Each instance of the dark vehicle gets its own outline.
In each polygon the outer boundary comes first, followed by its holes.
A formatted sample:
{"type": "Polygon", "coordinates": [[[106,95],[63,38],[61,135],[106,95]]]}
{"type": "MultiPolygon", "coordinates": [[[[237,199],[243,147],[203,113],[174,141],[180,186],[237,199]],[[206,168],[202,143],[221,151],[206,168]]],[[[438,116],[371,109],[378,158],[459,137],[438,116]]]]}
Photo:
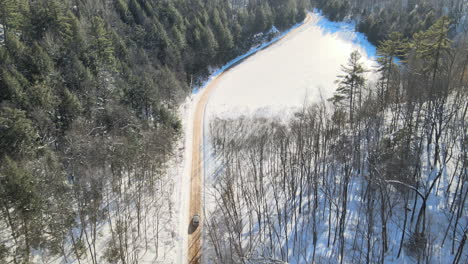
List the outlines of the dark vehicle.
{"type": "Polygon", "coordinates": [[[192,225],[195,229],[196,228],[199,226],[200,220],[200,216],[197,214],[195,214],[192,219],[192,225]]]}

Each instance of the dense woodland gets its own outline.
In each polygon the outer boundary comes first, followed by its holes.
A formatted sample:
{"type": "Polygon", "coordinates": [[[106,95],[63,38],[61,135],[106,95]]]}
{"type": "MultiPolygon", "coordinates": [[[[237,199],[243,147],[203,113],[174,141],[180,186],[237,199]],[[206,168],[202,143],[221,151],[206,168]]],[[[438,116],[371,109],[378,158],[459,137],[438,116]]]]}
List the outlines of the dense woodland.
{"type": "Polygon", "coordinates": [[[145,249],[158,247],[158,230],[149,233],[149,229],[159,223],[153,209],[160,209],[158,201],[162,199],[162,179],[165,172],[164,165],[173,152],[173,146],[182,129],[177,114],[178,105],[209,73],[210,68],[220,66],[268,37],[261,34],[270,30],[273,25],[282,30],[304,19],[305,9],[301,1],[289,0],[238,1],[216,0],[0,0],[0,263],[46,263],[55,257],[80,263],[135,263],[145,249]],[[96,244],[102,235],[98,232],[103,221],[110,226],[111,238],[102,251],[96,244]]]}
{"type": "Polygon", "coordinates": [[[387,35],[393,32],[398,32],[407,38],[411,38],[414,33],[427,29],[440,17],[444,15],[449,16],[453,23],[460,25],[460,29],[468,27],[468,21],[466,21],[466,16],[468,12],[468,2],[464,0],[315,0],[316,6],[321,9],[328,18],[334,21],[340,21],[346,19],[351,19],[357,22],[357,30],[366,34],[370,42],[377,45],[386,38],[387,35]]]}
{"type": "Polygon", "coordinates": [[[456,19],[440,15],[430,26],[406,38],[404,32],[393,32],[383,38],[378,47],[378,69],[366,69],[361,62],[360,52],[353,52],[338,78],[335,96],[318,104],[306,105],[290,121],[252,117],[233,119],[219,119],[211,123],[212,146],[219,162],[211,193],[215,209],[207,215],[211,262],[216,263],[407,263],[468,263],[468,200],[468,32],[452,32],[457,25],[456,19]],[[374,85],[364,78],[364,72],[378,71],[380,79],[374,85]]]}
{"type": "MultiPolygon", "coordinates": [[[[424,262],[436,255],[432,246],[442,244],[456,264],[466,260],[466,179],[467,45],[465,37],[455,29],[466,7],[466,0],[440,1],[409,0],[393,6],[393,1],[319,0],[0,0],[0,263],[48,263],[56,259],[81,263],[136,263],[149,248],[158,248],[160,204],[163,199],[166,162],[174,152],[174,144],[182,132],[177,110],[179,103],[216,68],[268,38],[268,32],[274,24],[281,31],[304,19],[306,8],[319,7],[333,20],[354,19],[373,43],[381,43],[382,80],[377,87],[367,87],[354,68],[360,63],[355,53],[342,76],[334,107],[309,106],[287,125],[255,120],[218,122],[228,127],[238,122],[255,123],[258,131],[244,130],[245,137],[236,136],[231,141],[237,148],[219,143],[216,150],[226,156],[226,164],[240,164],[241,152],[249,153],[254,166],[247,175],[227,170],[219,182],[220,202],[225,203],[226,217],[221,220],[214,216],[209,235],[218,243],[216,256],[219,263],[246,262],[249,257],[268,257],[285,260],[290,257],[288,249],[277,245],[294,240],[291,249],[302,253],[309,246],[288,237],[292,221],[301,221],[312,228],[294,232],[312,232],[313,243],[322,222],[328,221],[328,243],[337,246],[332,259],[382,261],[389,247],[388,226],[393,225],[403,230],[398,247],[424,262]],[[359,220],[376,225],[355,224],[355,241],[370,241],[353,246],[351,255],[349,238],[345,237],[349,186],[360,179],[366,209],[360,208],[367,218],[359,220]],[[444,215],[448,218],[442,225],[443,241],[433,240],[426,208],[430,199],[440,196],[446,204],[444,215]],[[245,223],[259,224],[257,243],[241,244],[238,236],[245,223]],[[104,222],[110,227],[110,237],[104,248],[97,244],[104,235],[99,231],[104,222]],[[215,239],[217,226],[236,227],[227,233],[231,239],[215,239]],[[237,182],[246,196],[242,199],[232,189],[237,182]],[[246,221],[234,210],[251,209],[246,221]],[[273,213],[268,211],[266,200],[277,202],[273,213]],[[391,63],[394,56],[402,58],[400,66],[391,63]],[[449,186],[442,185],[441,178],[448,178],[449,186]],[[239,183],[246,176],[256,176],[239,183]],[[295,206],[306,203],[307,209],[295,206]]],[[[220,142],[230,134],[219,134],[220,142]]],[[[308,257],[320,259],[319,253],[308,257]]]]}

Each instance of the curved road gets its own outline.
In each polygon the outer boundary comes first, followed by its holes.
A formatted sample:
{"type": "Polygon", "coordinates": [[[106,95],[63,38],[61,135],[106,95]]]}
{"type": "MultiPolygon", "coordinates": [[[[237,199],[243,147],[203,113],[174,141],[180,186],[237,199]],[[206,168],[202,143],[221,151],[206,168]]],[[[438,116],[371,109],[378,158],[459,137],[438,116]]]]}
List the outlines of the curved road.
{"type": "MultiPolygon", "coordinates": [[[[198,264],[201,262],[202,240],[203,215],[202,211],[203,167],[203,123],[205,109],[211,94],[224,74],[229,71],[229,69],[220,74],[208,84],[206,88],[202,92],[201,96],[195,108],[193,124],[193,134],[192,157],[190,193],[189,217],[188,238],[188,263],[193,264],[198,264]],[[199,226],[197,229],[193,229],[191,223],[191,217],[197,213],[201,217],[199,226]]],[[[280,39],[279,41],[299,30],[301,28],[312,21],[311,15],[307,14],[305,21],[301,26],[291,31],[280,39]]]]}

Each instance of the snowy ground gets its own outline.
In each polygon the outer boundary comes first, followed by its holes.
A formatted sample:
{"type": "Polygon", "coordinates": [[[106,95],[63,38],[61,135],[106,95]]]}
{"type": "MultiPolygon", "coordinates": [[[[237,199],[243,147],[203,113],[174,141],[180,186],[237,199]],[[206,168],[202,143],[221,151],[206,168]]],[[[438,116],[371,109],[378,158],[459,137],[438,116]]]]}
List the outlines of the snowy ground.
{"type": "MultiPolygon", "coordinates": [[[[252,138],[266,138],[266,142],[272,139],[272,133],[264,137],[264,131],[268,130],[269,124],[261,120],[249,123],[247,118],[243,124],[239,121],[228,126],[224,139],[236,146],[231,153],[232,164],[239,164],[231,167],[228,178],[233,181],[233,186],[244,186],[240,195],[236,195],[236,210],[243,222],[242,241],[246,256],[252,255],[258,257],[265,251],[269,253],[269,237],[265,238],[258,231],[255,214],[257,209],[247,201],[253,199],[262,205],[263,216],[270,215],[273,219],[278,215],[277,210],[284,214],[282,221],[269,220],[263,223],[264,227],[270,225],[280,234],[286,221],[287,231],[286,241],[283,235],[273,241],[277,257],[279,250],[287,252],[289,258],[288,263],[311,263],[310,253],[313,252],[313,223],[307,203],[314,198],[305,190],[298,193],[295,202],[302,201],[302,206],[287,207],[292,197],[283,197],[284,193],[274,191],[274,186],[278,184],[273,173],[268,172],[272,163],[279,162],[273,155],[266,154],[262,171],[258,162],[252,163],[251,157],[260,150],[257,145],[248,150],[252,138]],[[260,192],[266,194],[258,199],[257,193],[253,194],[253,187],[244,184],[257,175],[262,175],[261,171],[265,172],[262,180],[264,188],[260,192]],[[275,208],[273,192],[280,196],[279,210],[275,208]],[[294,227],[300,227],[300,232],[296,233],[294,227]],[[298,214],[297,209],[302,207],[303,212],[298,214]],[[296,221],[293,215],[299,216],[296,221]]],[[[422,167],[422,183],[427,187],[440,171],[444,174],[429,198],[427,212],[430,247],[434,255],[427,263],[452,263],[454,257],[451,252],[452,231],[447,228],[447,223],[452,222],[449,212],[457,187],[450,183],[456,176],[460,167],[454,159],[443,166],[432,166],[431,161],[435,146],[431,143],[428,150],[421,155],[422,167]]],[[[318,195],[318,213],[312,212],[317,220],[317,263],[334,263],[337,259],[337,244],[329,245],[327,241],[333,241],[338,228],[335,225],[339,211],[335,206],[328,208],[326,200],[331,198],[336,206],[340,200],[339,195],[331,195],[326,186],[339,185],[341,178],[333,168],[339,163],[326,164],[327,168],[318,178],[328,179],[320,183],[318,195]],[[327,222],[325,215],[331,215],[331,221],[327,222]],[[328,237],[331,232],[333,238],[328,237]]],[[[346,241],[346,263],[364,263],[360,246],[366,243],[366,209],[367,203],[363,197],[368,181],[360,175],[354,175],[349,184],[345,235],[346,241]]],[[[402,225],[407,204],[403,201],[401,192],[392,191],[388,193],[393,208],[386,226],[389,239],[389,249],[385,257],[385,263],[417,263],[405,248],[401,253],[401,257],[397,259],[402,233],[402,225]]],[[[468,214],[464,212],[455,235],[460,238],[468,224],[468,214]]],[[[381,249],[378,235],[373,237],[373,256],[379,256],[381,249]]],[[[226,203],[222,203],[211,216],[215,215],[218,221],[223,222],[224,215],[220,213],[220,208],[225,208],[226,203]]],[[[223,237],[233,230],[227,231],[222,225],[217,225],[217,237],[223,237]]],[[[376,235],[382,227],[376,216],[373,222],[373,231],[376,235]]],[[[457,145],[446,154],[457,157],[462,153],[457,145]]],[[[418,211],[421,206],[421,201],[417,200],[414,212],[418,211]]],[[[461,263],[468,258],[468,253],[465,249],[461,263]]],[[[262,153],[268,153],[272,150],[267,147],[262,149],[262,153]]],[[[412,229],[407,227],[405,233],[410,236],[412,229]]],[[[218,182],[216,186],[222,190],[223,183],[218,182]]],[[[294,133],[289,133],[291,141],[294,141],[294,133]]],[[[210,179],[214,180],[217,173],[212,173],[210,179]]],[[[286,169],[286,174],[291,173],[291,169],[286,169]]],[[[381,263],[376,259],[370,263],[381,263]]],[[[223,197],[218,193],[218,201],[223,197]]],[[[334,162],[332,157],[327,162],[334,162]]],[[[219,170],[223,176],[222,166],[219,170]]],[[[379,215],[376,210],[374,215],[379,215]]]]}
{"type": "Polygon", "coordinates": [[[313,11],[312,15],[313,21],[278,42],[248,58],[239,65],[225,73],[213,93],[207,106],[205,117],[205,161],[207,165],[205,176],[205,193],[208,197],[204,209],[211,208],[214,202],[209,199],[210,183],[219,172],[217,162],[209,144],[209,136],[210,122],[218,117],[225,118],[234,118],[246,115],[283,118],[309,103],[315,103],[331,97],[336,89],[335,81],[341,72],[341,66],[346,64],[351,52],[358,50],[362,56],[361,60],[369,71],[366,77],[373,81],[376,75],[371,71],[375,69],[376,64],[373,59],[376,55],[376,50],[363,34],[355,32],[353,24],[341,22],[330,22],[317,11],[313,11]]]}
{"type": "MultiPolygon", "coordinates": [[[[216,203],[212,195],[211,183],[222,170],[209,144],[209,134],[210,124],[216,117],[227,118],[233,118],[252,115],[264,117],[270,117],[285,118],[305,104],[314,103],[332,96],[336,88],[335,80],[341,71],[341,66],[347,63],[350,53],[356,50],[360,51],[364,65],[370,70],[374,70],[375,63],[372,59],[375,55],[375,49],[362,34],[354,32],[353,24],[330,22],[318,13],[314,11],[312,23],[303,26],[297,31],[266,49],[259,52],[224,74],[212,96],[206,110],[205,131],[205,160],[208,164],[205,175],[205,214],[209,216],[216,203]]],[[[369,72],[367,77],[375,81],[375,74],[369,72]]],[[[208,254],[204,254],[204,263],[210,263],[208,254]]]]}
{"type": "MultiPolygon", "coordinates": [[[[326,20],[318,13],[314,13],[314,23],[304,26],[298,31],[270,47],[256,54],[225,74],[219,83],[208,104],[205,127],[205,131],[209,130],[210,124],[216,117],[231,118],[254,115],[264,117],[284,117],[286,113],[290,113],[308,103],[318,102],[321,98],[326,99],[331,97],[336,88],[335,80],[340,71],[340,65],[345,64],[350,53],[356,49],[360,51],[363,56],[362,60],[370,71],[376,64],[371,60],[375,55],[375,49],[365,38],[362,34],[353,31],[353,25],[348,23],[336,23],[326,20]]],[[[211,209],[215,208],[216,202],[210,195],[213,191],[210,187],[212,182],[223,169],[220,165],[209,144],[209,135],[205,135],[205,161],[209,163],[205,177],[205,192],[206,196],[205,207],[206,213],[209,217],[211,209]]],[[[445,216],[440,214],[440,209],[446,205],[442,191],[448,184],[448,176],[444,176],[436,195],[428,199],[428,215],[431,220],[430,227],[436,230],[447,220],[445,216]]],[[[348,211],[347,226],[354,228],[360,225],[358,212],[362,202],[360,198],[361,186],[360,178],[350,182],[350,198],[348,211]]],[[[402,252],[403,257],[399,259],[394,258],[398,249],[398,240],[402,233],[395,224],[389,222],[390,252],[384,261],[388,263],[414,263],[402,252]]],[[[317,254],[324,256],[331,256],[333,248],[327,247],[325,234],[328,227],[326,224],[320,226],[317,248],[317,254]]],[[[447,263],[452,261],[447,252],[438,254],[437,259],[432,259],[433,263],[447,263]]],[[[424,167],[424,173],[428,181],[440,168],[431,168],[429,161],[424,167]]],[[[435,247],[440,246],[444,230],[439,230],[433,238],[435,247]]],[[[209,263],[210,256],[204,254],[204,263],[209,263]]],[[[450,168],[444,168],[444,175],[450,175],[450,168]]],[[[376,75],[369,72],[367,78],[375,79],[376,75]]],[[[441,251],[448,250],[447,246],[435,250],[441,251]]],[[[466,223],[468,218],[464,217],[462,223],[466,223]]],[[[351,230],[347,235],[354,236],[351,230]]],[[[310,244],[310,235],[307,240],[310,244]]],[[[429,152],[424,154],[429,157],[429,152]]]]}
{"type": "Polygon", "coordinates": [[[306,102],[317,102],[322,96],[325,100],[331,97],[336,88],[335,80],[341,69],[339,65],[346,64],[351,52],[358,49],[363,56],[362,61],[369,70],[373,69],[374,63],[370,58],[375,55],[375,51],[362,34],[354,32],[350,24],[330,22],[317,13],[312,13],[314,22],[304,26],[298,31],[270,47],[259,52],[225,74],[219,84],[211,98],[207,110],[208,116],[219,115],[233,117],[255,112],[269,115],[275,113],[283,114],[285,110],[291,111],[291,107],[301,107],[306,102]]]}

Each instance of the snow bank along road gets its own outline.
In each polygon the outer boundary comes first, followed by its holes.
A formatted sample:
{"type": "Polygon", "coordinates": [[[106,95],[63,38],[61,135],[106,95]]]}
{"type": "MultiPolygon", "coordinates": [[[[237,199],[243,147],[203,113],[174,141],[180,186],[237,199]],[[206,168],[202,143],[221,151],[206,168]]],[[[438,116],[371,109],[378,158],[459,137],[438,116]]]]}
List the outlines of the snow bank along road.
{"type": "MultiPolygon", "coordinates": [[[[193,264],[197,264],[201,262],[202,238],[203,217],[202,208],[202,203],[203,163],[203,123],[205,109],[210,97],[212,91],[216,88],[219,81],[228,70],[224,71],[226,72],[220,74],[211,81],[201,92],[200,98],[195,108],[193,119],[193,130],[192,153],[191,179],[190,188],[189,222],[188,231],[188,263],[193,264]],[[193,228],[191,224],[191,218],[196,214],[200,215],[201,219],[198,228],[193,228]]],[[[312,16],[308,13],[303,25],[291,31],[280,39],[295,33],[300,28],[312,21],[312,16]]]]}

